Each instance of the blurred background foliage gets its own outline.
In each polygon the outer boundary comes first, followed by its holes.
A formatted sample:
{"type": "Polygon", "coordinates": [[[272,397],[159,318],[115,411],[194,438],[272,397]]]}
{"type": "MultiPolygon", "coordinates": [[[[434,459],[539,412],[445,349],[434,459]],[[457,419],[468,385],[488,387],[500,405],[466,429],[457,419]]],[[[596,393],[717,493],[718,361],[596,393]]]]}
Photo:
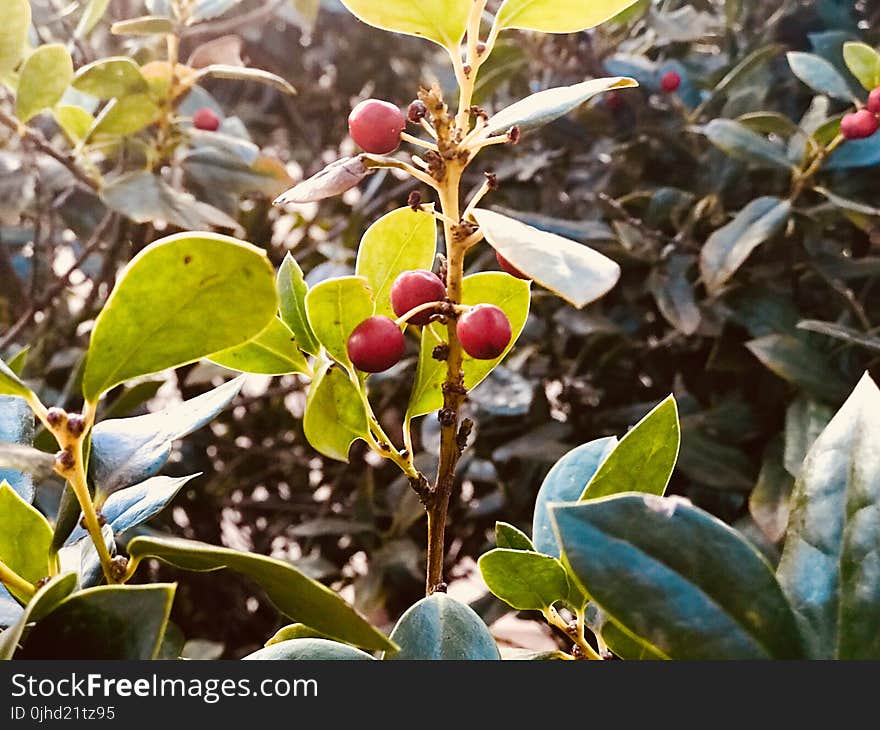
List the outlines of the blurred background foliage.
{"type": "MultiPolygon", "coordinates": [[[[671,391],[682,411],[683,447],[671,489],[739,528],[775,561],[787,518],[787,499],[803,452],[866,368],[879,375],[880,200],[875,192],[880,136],[840,153],[804,185],[791,170],[833,136],[850,101],[825,96],[793,73],[785,52],[800,50],[828,60],[858,98],[866,95],[843,64],[842,44],[853,39],[877,46],[880,3],[810,0],[752,3],[739,0],[642,0],[600,30],[566,36],[511,34],[502,41],[480,80],[478,102],[492,112],[531,92],[605,75],[635,75],[642,87],[606,95],[512,148],[496,149],[471,176],[474,190],[491,167],[502,184],[489,205],[602,250],[625,269],[620,286],[582,313],[538,290],[525,333],[510,358],[471,396],[467,409],[477,422],[476,437],[461,466],[461,485],[452,506],[448,564],[449,582],[491,622],[509,610],[482,590],[472,561],[492,546],[496,518],[528,529],[536,492],[554,460],[579,443],[622,432],[671,391]],[[700,257],[705,246],[737,213],[761,196],[794,203],[794,213],[762,232],[734,230],[728,245],[751,238],[745,262],[721,279],[700,257]],[[665,94],[659,81],[671,69],[683,78],[678,93],[665,94]]],[[[48,403],[77,408],[76,385],[90,326],[120,268],[145,244],[179,228],[217,227],[266,248],[276,265],[291,250],[311,281],[352,273],[359,236],[381,214],[403,205],[415,183],[382,171],[340,199],[279,210],[270,205],[276,193],[355,149],[345,130],[349,109],[371,95],[406,107],[422,83],[454,83],[441,50],[411,38],[383,34],[357,22],[334,0],[198,0],[202,19],[184,32],[179,58],[193,68],[219,63],[265,69],[295,85],[296,97],[244,79],[205,78],[184,99],[163,143],[154,127],[82,139],[64,135],[55,113],[32,118],[33,139],[0,126],[0,343],[7,362],[26,347],[25,373],[48,403]],[[108,181],[100,195],[48,154],[44,142],[108,181]],[[219,133],[197,133],[186,120],[207,105],[224,120],[219,133]]],[[[425,525],[419,501],[394,471],[357,445],[348,466],[317,457],[302,436],[303,383],[299,378],[252,378],[230,410],[174,452],[172,474],[203,473],[149,529],[283,557],[332,585],[380,624],[390,623],[422,594],[425,525]]],[[[198,655],[238,656],[261,645],[277,627],[277,617],[249,585],[227,574],[181,574],[154,565],[152,577],[181,581],[173,618],[198,655]]],[[[127,55],[142,65],[167,59],[163,37],[113,34],[112,22],[169,12],[164,0],[33,0],[33,44],[65,43],[78,69],[98,59],[127,55]]],[[[104,414],[133,415],[202,392],[230,375],[216,366],[197,365],[111,393],[104,414]]],[[[414,364],[414,357],[372,382],[386,430],[397,436],[414,364]]],[[[436,420],[428,416],[418,434],[419,457],[429,469],[439,438],[436,420]]],[[[490,249],[479,247],[468,269],[496,268],[490,249]]],[[[95,112],[95,101],[70,91],[63,104],[95,112]]],[[[524,625],[500,623],[496,633],[516,644],[524,625]]],[[[46,486],[39,499],[50,514],[58,490],[46,486]]]]}

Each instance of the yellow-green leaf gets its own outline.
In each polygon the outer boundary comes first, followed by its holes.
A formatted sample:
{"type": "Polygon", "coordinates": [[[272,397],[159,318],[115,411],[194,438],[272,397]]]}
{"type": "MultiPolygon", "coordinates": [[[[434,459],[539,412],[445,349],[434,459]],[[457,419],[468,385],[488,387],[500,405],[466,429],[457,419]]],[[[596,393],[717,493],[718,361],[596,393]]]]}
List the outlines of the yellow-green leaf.
{"type": "Polygon", "coordinates": [[[325,363],[317,371],[309,391],[303,422],[304,434],[309,442],[316,451],[337,461],[348,462],[348,455],[352,444],[359,439],[367,439],[369,435],[368,417],[359,390],[343,369],[332,363],[325,363]]]}
{"type": "MultiPolygon", "coordinates": [[[[52,529],[45,517],[33,507],[22,499],[5,481],[0,486],[0,560],[18,575],[31,583],[35,583],[49,575],[49,548],[52,538],[52,529]]],[[[30,596],[16,595],[20,600],[26,601],[30,596]]]]}
{"type": "Polygon", "coordinates": [[[280,375],[296,373],[310,374],[311,368],[297,345],[296,337],[287,325],[276,317],[257,337],[248,342],[212,355],[209,359],[222,366],[241,372],[270,375],[280,375]]]}
{"type": "Polygon", "coordinates": [[[394,211],[381,218],[368,229],[361,242],[358,254],[356,274],[367,279],[375,295],[375,314],[393,316],[390,296],[391,288],[397,276],[405,271],[422,269],[431,270],[436,253],[436,222],[431,214],[406,207],[394,211]]]}
{"type": "Polygon", "coordinates": [[[71,142],[76,144],[85,139],[94,123],[94,118],[92,114],[82,107],[70,105],[58,105],[53,110],[53,114],[56,122],[71,142]]]}
{"type": "Polygon", "coordinates": [[[539,31],[551,33],[572,33],[592,28],[612,18],[635,3],[637,0],[506,0],[499,10],[496,22],[501,29],[513,28],[539,31]]]}
{"type": "Polygon", "coordinates": [[[150,245],[132,260],[121,275],[94,327],[83,379],[83,391],[87,400],[95,401],[107,390],[130,379],[186,364],[250,340],[264,330],[275,316],[278,306],[274,283],[274,271],[263,250],[234,238],[208,233],[187,233],[168,237],[150,245]]]}
{"type": "Polygon", "coordinates": [[[373,315],[374,307],[372,292],[366,279],[362,277],[340,277],[322,281],[311,289],[306,296],[305,302],[309,322],[317,339],[337,362],[350,366],[350,361],[347,351],[347,341],[354,329],[363,321],[373,315]]]}
{"type": "Polygon", "coordinates": [[[342,0],[343,5],[362,21],[377,28],[425,38],[456,52],[466,31],[468,18],[472,5],[472,0],[383,0],[379,3],[374,0],[342,0]]]}
{"type": "Polygon", "coordinates": [[[21,59],[26,45],[31,19],[31,10],[29,0],[4,0],[2,19],[0,26],[0,75],[5,75],[16,67],[21,59]]]}
{"type": "Polygon", "coordinates": [[[58,44],[50,44],[39,47],[28,57],[22,69],[17,92],[16,113],[19,119],[25,123],[45,109],[52,107],[61,100],[73,77],[73,65],[71,57],[65,46],[58,44]]]}
{"type": "MultiPolygon", "coordinates": [[[[511,342],[507,349],[498,359],[490,361],[478,360],[465,356],[463,366],[466,388],[472,389],[485,379],[513,347],[525,324],[530,306],[530,283],[499,272],[485,272],[466,277],[463,282],[462,301],[464,305],[474,305],[482,303],[493,304],[503,310],[510,321],[512,332],[511,342]]],[[[446,328],[438,323],[423,328],[418,368],[408,411],[408,417],[413,418],[441,408],[443,404],[442,385],[446,375],[446,364],[433,358],[432,353],[436,346],[448,342],[446,328]]]]}

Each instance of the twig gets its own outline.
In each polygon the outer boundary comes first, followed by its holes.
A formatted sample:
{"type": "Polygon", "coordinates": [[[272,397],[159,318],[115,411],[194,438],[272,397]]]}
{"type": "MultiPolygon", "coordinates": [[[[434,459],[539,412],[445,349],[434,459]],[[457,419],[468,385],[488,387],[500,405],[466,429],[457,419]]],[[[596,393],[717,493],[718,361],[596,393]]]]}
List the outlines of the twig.
{"type": "Polygon", "coordinates": [[[53,147],[43,134],[37,130],[22,124],[4,110],[0,108],[0,123],[12,131],[41,152],[53,158],[69,170],[74,176],[78,180],[94,191],[101,189],[99,183],[81,169],[74,157],[53,147]]]}
{"type": "Polygon", "coordinates": [[[107,231],[116,215],[115,213],[111,212],[106,214],[85,246],[83,251],[76,261],[47,288],[42,297],[34,301],[15,323],[0,339],[0,351],[9,345],[30,322],[35,314],[50,305],[54,299],[68,284],[72,274],[80,268],[87,258],[99,248],[107,231]]]}

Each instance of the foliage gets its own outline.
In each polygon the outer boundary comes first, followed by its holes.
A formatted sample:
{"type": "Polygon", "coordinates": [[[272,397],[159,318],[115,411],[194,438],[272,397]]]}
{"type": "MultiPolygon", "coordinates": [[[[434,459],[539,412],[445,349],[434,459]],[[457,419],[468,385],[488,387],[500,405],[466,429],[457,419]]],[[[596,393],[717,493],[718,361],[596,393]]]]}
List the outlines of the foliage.
{"type": "Polygon", "coordinates": [[[495,136],[481,164],[463,170],[454,197],[478,200],[461,215],[486,241],[459,263],[450,255],[450,189],[402,208],[408,193],[433,187],[403,156],[358,155],[342,132],[350,101],[372,94],[405,103],[426,78],[439,83],[422,98],[452,100],[471,84],[459,48],[478,53],[468,40],[470,2],[413,17],[407,3],[341,3],[370,25],[436,41],[384,37],[330,3],[195,2],[93,3],[69,21],[37,3],[15,0],[0,35],[0,127],[7,135],[0,158],[0,323],[0,442],[0,494],[33,530],[26,549],[3,550],[0,656],[61,656],[50,640],[74,621],[113,628],[114,642],[93,635],[65,640],[64,657],[186,656],[169,616],[174,580],[180,580],[172,616],[188,636],[220,639],[230,656],[249,654],[288,619],[297,622],[253,658],[370,658],[366,651],[386,650],[386,658],[498,658],[486,625],[509,610],[552,626],[542,658],[876,657],[877,590],[866,563],[877,538],[862,516],[876,506],[872,380],[876,350],[876,218],[870,178],[880,159],[880,137],[843,141],[839,122],[880,83],[874,11],[831,0],[764,6],[740,3],[554,3],[553,13],[513,0],[495,3],[469,36],[487,40],[472,101],[489,110],[477,145],[495,136]],[[513,341],[498,361],[462,360],[468,402],[449,399],[446,364],[432,356],[451,337],[443,321],[411,333],[407,357],[394,370],[367,378],[352,367],[345,345],[352,328],[371,314],[392,315],[389,286],[401,271],[433,268],[441,221],[447,270],[463,264],[460,305],[494,302],[512,322],[513,341]],[[449,476],[450,552],[441,553],[441,575],[460,576],[474,557],[492,594],[468,607],[438,592],[420,602],[424,500],[436,525],[436,472],[449,476]],[[420,417],[451,406],[474,434],[420,417]],[[195,128],[192,115],[206,106],[221,115],[217,133],[195,128]],[[208,619],[217,605],[234,606],[244,619],[218,628],[208,619]],[[493,249],[534,282],[493,272],[493,249]],[[676,93],[663,93],[660,79],[671,69],[683,79],[676,93]],[[459,460],[447,447],[463,432],[468,448],[459,460]],[[350,588],[354,608],[321,583],[350,588]],[[72,411],[53,424],[43,402],[72,411]],[[128,602],[137,608],[127,622],[109,620],[128,602]],[[670,391],[674,392],[625,436],[622,432],[670,391]],[[180,532],[202,544],[178,543],[167,535],[180,532]],[[253,600],[254,583],[273,606],[253,600]],[[256,374],[227,382],[229,370],[256,374]]]}

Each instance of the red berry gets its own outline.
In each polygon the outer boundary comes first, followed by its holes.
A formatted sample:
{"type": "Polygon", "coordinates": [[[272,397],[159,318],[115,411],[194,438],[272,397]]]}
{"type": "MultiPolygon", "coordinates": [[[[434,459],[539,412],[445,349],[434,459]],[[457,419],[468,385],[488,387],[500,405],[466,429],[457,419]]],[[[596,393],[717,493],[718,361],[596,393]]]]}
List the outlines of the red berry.
{"type": "Polygon", "coordinates": [[[871,137],[880,128],[880,124],[876,115],[866,109],[863,109],[856,112],[845,115],[842,120],[840,129],[843,136],[848,140],[863,139],[871,137]]]}
{"type": "Polygon", "coordinates": [[[399,108],[387,102],[374,99],[369,99],[358,104],[349,116],[349,128],[351,136],[358,145],[368,153],[379,154],[387,154],[394,151],[399,147],[401,134],[405,127],[405,120],[403,114],[399,108]]]}
{"type": "Polygon", "coordinates": [[[397,364],[402,358],[405,352],[405,339],[400,329],[392,319],[384,316],[374,316],[365,320],[352,332],[347,344],[348,355],[356,368],[364,372],[373,373],[383,372],[397,364]]]}
{"type": "Polygon", "coordinates": [[[880,87],[873,89],[869,95],[867,105],[867,109],[874,114],[880,114],[880,87]]]}
{"type": "Polygon", "coordinates": [[[193,124],[197,129],[214,132],[218,130],[221,124],[220,119],[214,110],[207,108],[200,108],[193,116],[193,124]]]}
{"type": "Polygon", "coordinates": [[[607,109],[612,112],[616,112],[623,108],[624,103],[621,94],[615,91],[611,91],[605,95],[605,104],[607,109]]]}
{"type": "Polygon", "coordinates": [[[529,280],[530,278],[514,266],[496,250],[496,258],[499,265],[505,272],[517,278],[525,280],[529,280]]]}
{"type": "Polygon", "coordinates": [[[671,93],[676,91],[680,88],[682,81],[681,77],[676,71],[669,71],[662,76],[661,85],[665,92],[671,93]]]}
{"type": "Polygon", "coordinates": [[[483,360],[492,360],[498,358],[509,345],[512,335],[511,325],[505,313],[499,308],[493,305],[483,304],[474,307],[460,318],[457,327],[457,333],[460,343],[467,354],[476,359],[483,360]]]}
{"type": "MultiPolygon", "coordinates": [[[[406,271],[399,275],[393,284],[391,290],[391,301],[393,310],[398,317],[402,317],[410,311],[420,306],[433,302],[443,301],[446,296],[446,288],[441,279],[431,271],[424,270],[406,271]]],[[[425,310],[412,317],[408,320],[410,324],[418,326],[425,326],[434,312],[430,310],[425,310]]]]}

